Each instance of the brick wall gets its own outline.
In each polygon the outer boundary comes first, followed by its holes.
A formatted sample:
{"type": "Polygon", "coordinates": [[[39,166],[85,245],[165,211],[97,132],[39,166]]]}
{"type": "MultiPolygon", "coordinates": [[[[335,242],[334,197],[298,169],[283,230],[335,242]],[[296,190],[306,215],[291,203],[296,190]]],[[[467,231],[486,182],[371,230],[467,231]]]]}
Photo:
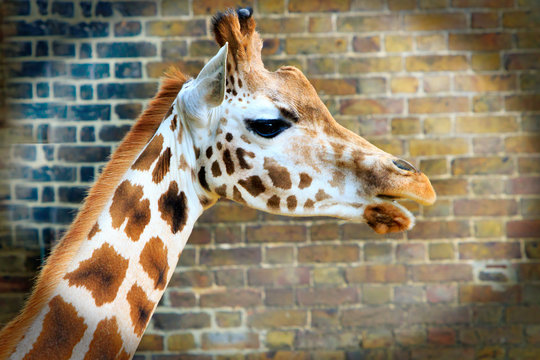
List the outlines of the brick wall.
{"type": "MultiPolygon", "coordinates": [[[[286,63],[301,67],[338,121],[385,150],[414,162],[429,175],[440,199],[429,209],[405,203],[419,217],[416,227],[406,234],[378,236],[364,225],[324,218],[294,219],[263,213],[223,201],[202,216],[183,254],[176,273],[142,341],[138,359],[288,359],[295,353],[295,359],[457,359],[540,359],[540,134],[540,2],[536,0],[338,0],[334,1],[268,0],[238,2],[254,6],[258,28],[264,39],[264,61],[272,70],[286,63]]],[[[2,2],[8,17],[4,29],[9,83],[7,87],[12,128],[3,133],[11,142],[12,167],[1,173],[12,178],[1,188],[9,221],[0,228],[0,322],[8,321],[21,305],[41,258],[73,217],[86,191],[110,154],[155,91],[162,71],[172,62],[194,75],[217,50],[209,30],[209,14],[237,3],[226,0],[84,1],[6,1],[2,2]]]]}

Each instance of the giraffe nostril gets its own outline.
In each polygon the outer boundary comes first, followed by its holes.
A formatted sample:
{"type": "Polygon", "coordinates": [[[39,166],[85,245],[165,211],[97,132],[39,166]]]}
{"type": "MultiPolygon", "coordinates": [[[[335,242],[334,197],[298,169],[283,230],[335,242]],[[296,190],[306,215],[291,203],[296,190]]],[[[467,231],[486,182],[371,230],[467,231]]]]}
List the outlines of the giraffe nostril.
{"type": "Polygon", "coordinates": [[[397,160],[393,160],[393,164],[400,169],[403,170],[415,173],[417,173],[419,172],[413,165],[406,161],[402,159],[395,159],[397,160]]]}

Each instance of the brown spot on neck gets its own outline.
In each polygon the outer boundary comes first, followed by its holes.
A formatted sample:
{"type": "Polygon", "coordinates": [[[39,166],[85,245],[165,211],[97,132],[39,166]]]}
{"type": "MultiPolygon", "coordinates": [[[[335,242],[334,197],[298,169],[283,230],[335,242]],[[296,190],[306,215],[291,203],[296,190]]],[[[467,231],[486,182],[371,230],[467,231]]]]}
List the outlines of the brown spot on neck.
{"type": "Polygon", "coordinates": [[[113,247],[106,243],[99,248],[93,251],[92,255],[89,259],[82,261],[77,269],[69,273],[64,276],[70,286],[81,286],[87,288],[92,295],[97,306],[112,302],[116,297],[119,288],[125,277],[129,262],[129,260],[124,258],[115,251],[113,247]]]}
{"type": "Polygon", "coordinates": [[[185,170],[189,168],[189,166],[185,158],[184,154],[182,154],[180,155],[179,164],[179,169],[181,170],[185,170]]]}
{"type": "Polygon", "coordinates": [[[139,261],[145,271],[154,282],[154,288],[157,289],[164,290],[167,282],[167,275],[169,268],[167,256],[167,249],[162,240],[158,237],[152,237],[147,243],[141,253],[139,261]]]}
{"type": "Polygon", "coordinates": [[[127,295],[127,300],[130,306],[130,315],[134,329],[134,333],[140,337],[143,333],[152,314],[156,303],[151,302],[142,288],[136,284],[133,284],[127,295]]]}
{"type": "Polygon", "coordinates": [[[278,195],[274,195],[268,199],[267,204],[268,208],[275,211],[280,209],[280,197],[276,196],[278,195]]]}
{"type": "Polygon", "coordinates": [[[74,347],[82,338],[87,328],[85,323],[83,317],[79,317],[76,309],[73,305],[63,300],[61,296],[57,295],[51,299],[48,305],[50,310],[45,316],[40,334],[32,348],[22,360],[31,360],[54,359],[63,360],[71,358],[74,347]]]}
{"type": "Polygon", "coordinates": [[[239,203],[245,204],[245,201],[242,196],[241,193],[236,186],[233,186],[233,200],[239,203]]]}
{"type": "Polygon", "coordinates": [[[329,196],[324,190],[320,189],[319,190],[315,196],[316,201],[321,201],[330,198],[330,194],[329,196]]]}
{"type": "Polygon", "coordinates": [[[215,193],[222,197],[226,197],[227,195],[226,193],[227,185],[225,184],[222,185],[215,188],[215,193]]]}
{"type": "Polygon", "coordinates": [[[227,174],[229,175],[233,174],[235,169],[233,160],[232,159],[229,149],[225,149],[223,153],[223,159],[226,169],[227,174]]]}
{"type": "Polygon", "coordinates": [[[238,184],[246,189],[251,195],[255,197],[262,193],[266,190],[264,185],[262,181],[259,176],[252,176],[245,179],[238,180],[238,184]]]}
{"type": "Polygon", "coordinates": [[[158,208],[161,213],[161,218],[167,222],[171,228],[172,233],[174,234],[183,229],[187,221],[187,214],[188,208],[186,194],[182,191],[178,195],[178,185],[174,180],[170,185],[168,190],[162,195],[158,201],[158,208]]]}
{"type": "Polygon", "coordinates": [[[305,173],[301,173],[300,175],[300,179],[299,188],[302,189],[309,187],[311,184],[312,180],[311,176],[305,173]]]}
{"type": "Polygon", "coordinates": [[[264,162],[264,167],[268,172],[274,186],[281,188],[286,190],[291,188],[292,184],[289,171],[284,167],[280,166],[276,161],[270,158],[265,157],[264,162]]]}
{"type": "Polygon", "coordinates": [[[215,160],[212,164],[211,168],[212,174],[214,177],[218,177],[222,175],[222,173],[218,162],[216,161],[215,160]]]}
{"type": "Polygon", "coordinates": [[[110,319],[101,320],[98,324],[91,342],[89,346],[89,349],[84,358],[84,360],[104,359],[117,359],[117,356],[121,349],[123,344],[121,336],[119,332],[118,326],[115,315],[110,319]]]}
{"type": "Polygon", "coordinates": [[[226,137],[226,141],[228,142],[232,141],[233,137],[234,136],[230,133],[227,133],[225,139],[226,137]]]}
{"type": "Polygon", "coordinates": [[[286,202],[287,200],[287,207],[289,211],[293,211],[296,207],[297,205],[297,201],[296,196],[292,195],[288,197],[287,196],[286,202]]]}
{"type": "Polygon", "coordinates": [[[210,159],[213,153],[213,149],[211,146],[207,148],[206,151],[206,156],[209,160],[210,159]]]}
{"type": "Polygon", "coordinates": [[[243,169],[251,169],[252,167],[250,164],[249,165],[245,159],[246,154],[249,157],[254,159],[255,155],[253,152],[247,151],[242,148],[238,148],[236,149],[236,153],[239,163],[240,167],[243,169]]]}
{"type": "Polygon", "coordinates": [[[168,173],[170,166],[171,150],[168,146],[167,148],[160,157],[152,173],[152,181],[157,184],[161,182],[166,174],[168,173]]]}
{"type": "Polygon", "coordinates": [[[175,131],[177,127],[177,116],[176,113],[171,121],[170,127],[171,131],[175,131]]]}
{"type": "Polygon", "coordinates": [[[199,159],[200,155],[200,148],[199,148],[195,146],[193,147],[196,159],[199,159]]]}
{"type": "Polygon", "coordinates": [[[204,166],[202,166],[199,170],[198,175],[197,173],[198,180],[200,184],[205,190],[210,191],[210,189],[206,179],[206,171],[204,166]]]}
{"type": "Polygon", "coordinates": [[[217,142],[216,145],[217,148],[220,152],[222,148],[222,143],[221,142],[217,142]]]}
{"type": "Polygon", "coordinates": [[[99,225],[97,221],[93,226],[91,230],[88,235],[88,240],[91,240],[96,234],[96,233],[100,231],[99,225]]]}
{"type": "Polygon", "coordinates": [[[304,208],[308,209],[312,209],[314,206],[314,201],[310,199],[306,200],[306,201],[304,205],[304,208]]]}
{"type": "Polygon", "coordinates": [[[124,180],[120,185],[115,192],[110,210],[113,228],[119,229],[127,217],[128,221],[125,228],[125,232],[131,240],[138,241],[144,229],[150,220],[150,203],[148,199],[142,200],[143,192],[142,186],[136,185],[132,185],[128,180],[124,180]]]}
{"type": "Polygon", "coordinates": [[[161,134],[157,134],[152,140],[133,164],[132,169],[144,171],[149,170],[153,162],[154,162],[161,152],[164,140],[163,136],[161,134]]]}

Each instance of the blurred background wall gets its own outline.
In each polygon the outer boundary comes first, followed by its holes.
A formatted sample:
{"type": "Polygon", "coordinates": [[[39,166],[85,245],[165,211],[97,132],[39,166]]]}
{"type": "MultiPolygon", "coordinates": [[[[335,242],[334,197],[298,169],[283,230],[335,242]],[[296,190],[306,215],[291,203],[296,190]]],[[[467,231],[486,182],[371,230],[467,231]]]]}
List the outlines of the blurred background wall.
{"type": "MultiPolygon", "coordinates": [[[[3,147],[9,142],[10,165],[1,170],[2,213],[6,215],[0,226],[0,323],[6,323],[20,308],[43,258],[71,221],[87,190],[113,150],[157,89],[160,76],[169,64],[175,64],[193,76],[217,50],[209,30],[210,15],[229,6],[253,6],[264,45],[264,60],[270,70],[286,64],[302,68],[338,121],[388,152],[412,161],[429,175],[440,199],[428,209],[405,203],[418,217],[417,226],[406,234],[378,236],[366,226],[325,218],[295,219],[265,214],[224,200],[205,213],[197,224],[169,287],[141,342],[137,359],[407,359],[540,359],[540,1],[536,0],[298,0],[220,1],[200,0],[83,1],[9,0],[2,2],[6,88],[11,128],[2,131],[3,147]]],[[[0,161],[7,165],[6,153],[0,161]]]]}

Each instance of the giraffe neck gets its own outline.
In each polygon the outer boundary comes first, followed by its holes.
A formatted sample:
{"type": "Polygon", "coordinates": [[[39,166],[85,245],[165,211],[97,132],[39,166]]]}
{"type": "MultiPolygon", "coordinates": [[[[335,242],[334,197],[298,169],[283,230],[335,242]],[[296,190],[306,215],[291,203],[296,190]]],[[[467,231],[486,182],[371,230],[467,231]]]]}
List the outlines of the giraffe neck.
{"type": "Polygon", "coordinates": [[[37,359],[51,353],[66,359],[89,359],[100,358],[105,355],[129,359],[135,351],[143,333],[172,275],[195,222],[203,210],[200,199],[202,192],[194,178],[195,151],[188,131],[182,120],[175,101],[173,106],[151,140],[124,175],[83,243],[70,261],[64,275],[16,348],[11,359],[37,359]]]}

